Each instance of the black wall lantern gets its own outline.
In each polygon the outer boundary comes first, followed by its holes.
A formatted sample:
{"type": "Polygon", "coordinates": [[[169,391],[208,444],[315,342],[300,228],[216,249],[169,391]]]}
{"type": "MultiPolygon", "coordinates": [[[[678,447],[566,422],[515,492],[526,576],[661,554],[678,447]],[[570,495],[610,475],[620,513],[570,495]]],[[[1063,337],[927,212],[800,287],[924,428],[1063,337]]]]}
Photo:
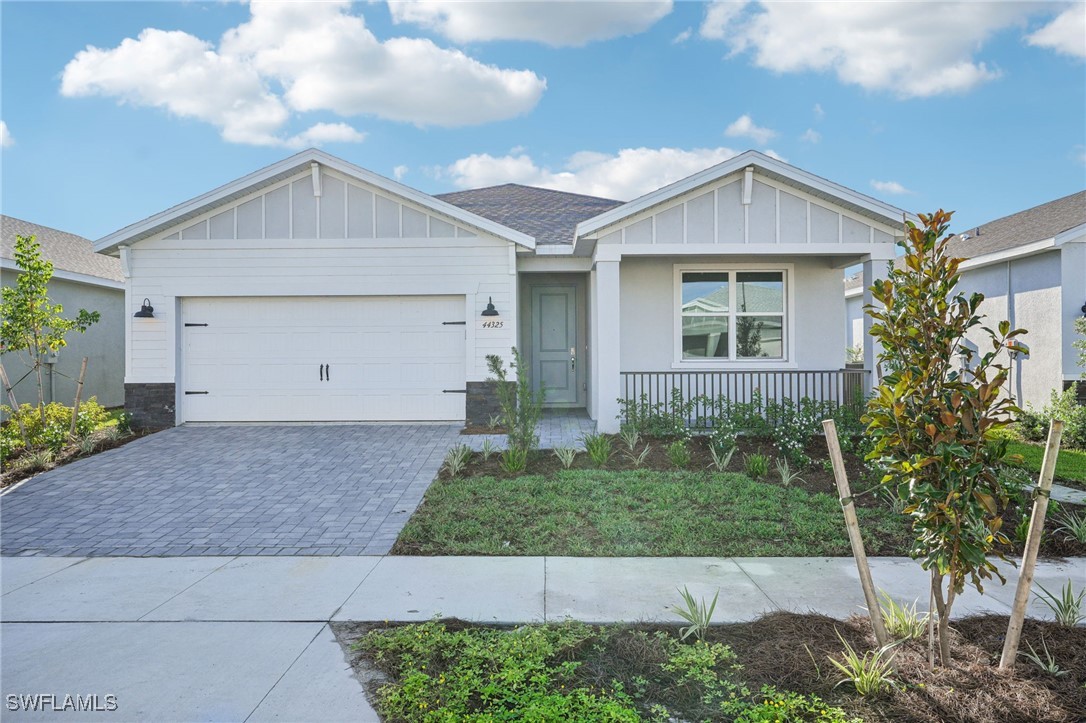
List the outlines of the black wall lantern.
{"type": "Polygon", "coordinates": [[[1083,311],[1083,316],[1086,317],[1086,304],[1084,304],[1081,308],[1082,313],[1083,311]]]}
{"type": "Polygon", "coordinates": [[[492,302],[492,297],[488,297],[488,303],[486,309],[482,311],[481,316],[486,317],[492,317],[499,316],[499,313],[492,302]]]}
{"type": "Polygon", "coordinates": [[[153,312],[154,310],[150,303],[148,298],[145,298],[140,310],[134,314],[134,318],[153,318],[154,316],[153,312]]]}

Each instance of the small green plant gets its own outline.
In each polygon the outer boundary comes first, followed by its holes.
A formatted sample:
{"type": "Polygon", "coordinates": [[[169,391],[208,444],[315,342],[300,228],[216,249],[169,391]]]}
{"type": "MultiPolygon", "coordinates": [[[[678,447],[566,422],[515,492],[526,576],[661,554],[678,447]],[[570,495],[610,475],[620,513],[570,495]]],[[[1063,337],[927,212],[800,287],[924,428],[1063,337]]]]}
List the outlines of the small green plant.
{"type": "Polygon", "coordinates": [[[917,603],[915,599],[912,605],[899,604],[885,591],[879,590],[880,611],[886,630],[894,640],[903,640],[918,639],[922,637],[928,623],[928,614],[917,613],[917,603]]]}
{"type": "Polygon", "coordinates": [[[518,349],[514,346],[511,351],[512,357],[509,368],[516,376],[515,381],[509,381],[502,358],[494,354],[486,356],[488,369],[496,382],[496,390],[501,410],[501,418],[506,430],[509,447],[529,451],[535,450],[539,444],[538,425],[542,417],[542,406],[545,392],[541,384],[539,390],[533,390],[532,384],[529,378],[528,367],[518,349]]]}
{"type": "Polygon", "coordinates": [[[50,448],[36,450],[25,455],[22,460],[23,468],[32,471],[45,471],[52,467],[55,460],[55,454],[50,448]]]}
{"type": "Polygon", "coordinates": [[[490,430],[495,430],[502,426],[502,414],[494,414],[490,415],[487,426],[490,430]]]}
{"type": "Polygon", "coordinates": [[[681,440],[677,440],[668,446],[666,450],[669,459],[674,466],[680,469],[684,469],[690,464],[691,458],[691,453],[685,441],[681,440]]]}
{"type": "Polygon", "coordinates": [[[714,596],[711,602],[707,604],[704,599],[696,600],[685,586],[679,593],[684,604],[672,607],[673,612],[690,624],[680,628],[680,639],[685,640],[692,635],[699,641],[703,641],[705,634],[709,627],[719,596],[719,589],[714,596]]]}
{"type": "Polygon", "coordinates": [[[526,469],[529,451],[526,449],[515,447],[509,447],[501,453],[499,463],[502,470],[509,474],[516,474],[526,469]]]}
{"type": "Polygon", "coordinates": [[[646,444],[639,454],[632,451],[626,452],[626,456],[634,467],[639,468],[642,466],[652,450],[652,445],[646,444]]]}
{"type": "Polygon", "coordinates": [[[131,433],[133,428],[132,425],[132,415],[126,411],[120,413],[117,418],[117,423],[116,427],[121,433],[126,434],[131,433]]]}
{"type": "Polygon", "coordinates": [[[791,470],[790,465],[787,458],[783,457],[777,459],[775,464],[777,472],[780,478],[782,486],[789,487],[793,482],[806,482],[799,476],[799,472],[791,470]]]}
{"type": "Polygon", "coordinates": [[[735,445],[720,452],[715,444],[709,444],[709,450],[712,461],[711,467],[722,473],[729,465],[736,451],[735,445]]]}
{"type": "Polygon", "coordinates": [[[79,439],[78,445],[81,453],[86,454],[90,454],[94,452],[98,445],[98,440],[93,436],[89,435],[79,439]]]}
{"type": "Polygon", "coordinates": [[[566,447],[554,448],[554,454],[560,461],[564,469],[570,469],[575,460],[577,452],[576,448],[566,447]]]}
{"type": "Polygon", "coordinates": [[[766,455],[759,453],[744,455],[744,471],[750,477],[756,480],[760,480],[767,476],[769,468],[769,459],[766,455]]]}
{"type": "MultiPolygon", "coordinates": [[[[1014,540],[1020,544],[1025,544],[1027,539],[1030,522],[1030,517],[1024,514],[1014,528],[1014,540]]],[[[1042,536],[1044,534],[1042,529],[1042,536]]]]}
{"type": "Polygon", "coordinates": [[[484,439],[479,451],[483,458],[484,462],[489,460],[489,458],[499,450],[492,440],[488,438],[489,439],[484,439]]]}
{"type": "Polygon", "coordinates": [[[121,427],[119,423],[117,425],[109,426],[104,428],[105,438],[111,442],[119,440],[126,432],[121,427]]]}
{"type": "Polygon", "coordinates": [[[1080,543],[1086,544],[1086,511],[1078,512],[1069,510],[1056,518],[1060,525],[1055,531],[1062,532],[1080,543]]]}
{"type": "Polygon", "coordinates": [[[835,687],[850,682],[858,694],[864,697],[877,696],[894,686],[892,662],[888,647],[866,652],[862,656],[837,632],[838,638],[845,647],[845,651],[840,653],[841,661],[831,656],[829,660],[845,677],[838,681],[835,687]]]}
{"type": "Polygon", "coordinates": [[[827,458],[821,460],[821,465],[824,472],[829,473],[833,473],[833,465],[832,460],[827,458]]]}
{"type": "Polygon", "coordinates": [[[1066,585],[1061,588],[1059,595],[1055,595],[1038,583],[1037,587],[1041,590],[1043,594],[1035,593],[1041,601],[1045,603],[1053,612],[1057,623],[1066,627],[1073,627],[1086,618],[1082,611],[1083,601],[1086,596],[1086,587],[1076,595],[1073,593],[1072,581],[1068,580],[1066,585]]]}
{"type": "Polygon", "coordinates": [[[1047,648],[1047,645],[1042,635],[1041,641],[1043,656],[1036,651],[1030,643],[1026,642],[1029,652],[1023,651],[1019,651],[1019,655],[1023,656],[1043,672],[1054,677],[1062,677],[1067,675],[1069,671],[1061,669],[1047,648]]]}
{"type": "Polygon", "coordinates": [[[612,442],[610,438],[602,434],[588,434],[582,437],[581,441],[590,459],[595,466],[602,468],[607,464],[613,453],[612,442]]]}
{"type": "Polygon", "coordinates": [[[625,424],[621,426],[619,436],[627,447],[629,452],[633,452],[640,442],[641,436],[636,427],[630,424],[625,424]]]}
{"type": "Polygon", "coordinates": [[[466,445],[460,444],[451,448],[446,454],[443,464],[444,468],[451,478],[458,477],[466,466],[472,455],[472,450],[466,445]]]}

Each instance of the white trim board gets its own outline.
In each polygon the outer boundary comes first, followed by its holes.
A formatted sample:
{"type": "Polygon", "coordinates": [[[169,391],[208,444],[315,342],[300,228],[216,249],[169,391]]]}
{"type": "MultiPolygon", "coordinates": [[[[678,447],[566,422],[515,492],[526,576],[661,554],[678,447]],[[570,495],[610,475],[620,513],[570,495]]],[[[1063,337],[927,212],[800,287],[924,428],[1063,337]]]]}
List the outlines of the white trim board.
{"type": "MultiPolygon", "coordinates": [[[[66,281],[94,286],[119,290],[124,290],[125,286],[123,281],[117,281],[91,275],[54,268],[53,278],[66,281]]],[[[13,261],[8,259],[0,259],[0,268],[22,274],[22,269],[13,261]]]]}

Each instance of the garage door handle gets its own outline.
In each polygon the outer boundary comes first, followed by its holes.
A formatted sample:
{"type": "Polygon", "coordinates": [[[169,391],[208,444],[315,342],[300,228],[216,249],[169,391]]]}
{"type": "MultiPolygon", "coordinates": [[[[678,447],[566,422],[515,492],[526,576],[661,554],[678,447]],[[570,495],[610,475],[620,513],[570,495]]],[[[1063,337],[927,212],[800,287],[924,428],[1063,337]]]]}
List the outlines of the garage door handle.
{"type": "Polygon", "coordinates": [[[320,381],[324,381],[324,366],[322,363],[319,367],[320,377],[320,381]]]}
{"type": "Polygon", "coordinates": [[[325,364],[325,379],[326,381],[330,381],[330,366],[329,364],[325,364]]]}

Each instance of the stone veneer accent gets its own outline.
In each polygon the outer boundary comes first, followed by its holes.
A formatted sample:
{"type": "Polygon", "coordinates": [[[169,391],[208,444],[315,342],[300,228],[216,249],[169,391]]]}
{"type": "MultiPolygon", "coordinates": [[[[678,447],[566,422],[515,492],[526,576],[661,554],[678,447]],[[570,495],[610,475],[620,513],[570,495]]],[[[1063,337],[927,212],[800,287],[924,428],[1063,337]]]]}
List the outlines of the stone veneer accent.
{"type": "MultiPolygon", "coordinates": [[[[488,426],[492,416],[499,414],[501,410],[497,393],[497,386],[499,382],[491,380],[483,382],[466,382],[466,426],[488,426]]],[[[510,385],[514,382],[505,382],[510,385]]]]}
{"type": "Polygon", "coordinates": [[[175,383],[125,383],[125,411],[131,415],[131,425],[137,429],[162,429],[176,426],[175,407],[175,383]]]}

